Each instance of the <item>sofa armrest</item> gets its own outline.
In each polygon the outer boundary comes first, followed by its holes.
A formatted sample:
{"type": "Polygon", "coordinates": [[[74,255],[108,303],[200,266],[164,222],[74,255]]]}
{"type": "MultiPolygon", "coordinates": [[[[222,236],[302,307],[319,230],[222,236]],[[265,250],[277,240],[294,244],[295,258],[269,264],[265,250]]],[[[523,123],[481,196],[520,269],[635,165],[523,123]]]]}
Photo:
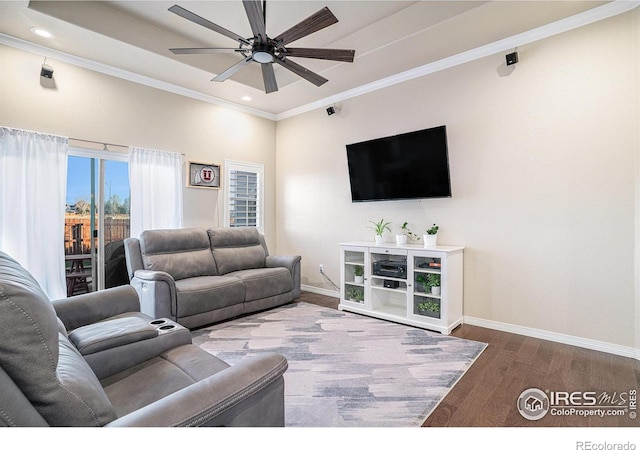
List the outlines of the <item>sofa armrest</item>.
{"type": "Polygon", "coordinates": [[[293,273],[296,265],[300,263],[301,259],[301,256],[295,255],[296,256],[290,255],[278,256],[274,255],[270,255],[266,257],[266,267],[284,267],[288,269],[293,273]]]}
{"type": "Polygon", "coordinates": [[[111,422],[106,426],[149,427],[188,426],[284,426],[284,384],[283,375],[288,366],[286,359],[281,355],[271,354],[249,358],[239,363],[153,403],[111,422]]]}
{"type": "Polygon", "coordinates": [[[146,320],[141,317],[134,316],[132,317],[123,317],[103,322],[99,322],[75,329],[68,335],[69,339],[83,356],[98,353],[116,347],[127,345],[132,343],[154,338],[158,336],[158,329],[150,323],[150,320],[146,320]]]}
{"type": "Polygon", "coordinates": [[[140,310],[151,317],[156,318],[165,317],[177,321],[177,292],[174,278],[168,273],[161,271],[143,270],[135,271],[131,284],[138,293],[140,300],[140,310]]]}
{"type": "Polygon", "coordinates": [[[161,271],[155,271],[143,269],[135,271],[134,276],[139,279],[145,281],[164,281],[170,283],[175,284],[175,280],[169,273],[161,271]]]}
{"type": "Polygon", "coordinates": [[[138,295],[135,289],[128,285],[124,285],[100,291],[83,294],[68,298],[51,301],[58,316],[64,324],[67,330],[72,330],[90,324],[121,314],[129,312],[140,312],[140,305],[138,295]]]}
{"type": "Polygon", "coordinates": [[[270,255],[266,257],[266,267],[284,267],[289,269],[292,275],[293,285],[293,298],[296,299],[300,297],[301,289],[301,256],[297,255],[288,255],[282,256],[270,255]]]}

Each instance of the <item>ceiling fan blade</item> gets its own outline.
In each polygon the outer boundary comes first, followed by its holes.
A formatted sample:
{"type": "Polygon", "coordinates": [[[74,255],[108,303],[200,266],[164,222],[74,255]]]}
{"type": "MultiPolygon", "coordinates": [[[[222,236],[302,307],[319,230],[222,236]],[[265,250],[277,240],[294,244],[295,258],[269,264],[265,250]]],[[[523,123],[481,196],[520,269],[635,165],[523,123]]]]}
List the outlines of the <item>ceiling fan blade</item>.
{"type": "Polygon", "coordinates": [[[355,50],[332,49],[310,48],[286,48],[285,56],[290,57],[299,57],[319,59],[349,62],[353,62],[355,54],[355,50]]]}
{"type": "Polygon", "coordinates": [[[243,4],[252,30],[254,36],[262,43],[267,43],[267,38],[265,29],[265,25],[262,7],[260,1],[250,0],[243,0],[243,4]]]}
{"type": "Polygon", "coordinates": [[[232,66],[212,79],[211,81],[217,81],[219,82],[224,81],[233,75],[241,69],[248,64],[252,62],[252,56],[250,55],[232,66]]]}
{"type": "Polygon", "coordinates": [[[275,58],[274,61],[303,78],[319,87],[328,81],[328,80],[298,64],[292,61],[285,59],[279,58],[275,58]]]}
{"type": "Polygon", "coordinates": [[[177,5],[175,5],[169,8],[169,11],[174,13],[190,21],[226,36],[239,42],[251,45],[249,41],[241,36],[226,29],[183,8],[177,5]]]}
{"type": "Polygon", "coordinates": [[[209,54],[225,52],[238,52],[247,51],[250,49],[243,48],[245,49],[239,48],[173,48],[169,49],[172,53],[177,55],[182,54],[209,54]]]}
{"type": "Polygon", "coordinates": [[[275,41],[281,41],[285,45],[296,40],[329,26],[339,21],[328,8],[325,7],[274,38],[275,41]]]}
{"type": "Polygon", "coordinates": [[[273,64],[261,64],[264,83],[265,87],[265,91],[267,94],[273,92],[278,91],[278,88],[273,67],[273,64]]]}

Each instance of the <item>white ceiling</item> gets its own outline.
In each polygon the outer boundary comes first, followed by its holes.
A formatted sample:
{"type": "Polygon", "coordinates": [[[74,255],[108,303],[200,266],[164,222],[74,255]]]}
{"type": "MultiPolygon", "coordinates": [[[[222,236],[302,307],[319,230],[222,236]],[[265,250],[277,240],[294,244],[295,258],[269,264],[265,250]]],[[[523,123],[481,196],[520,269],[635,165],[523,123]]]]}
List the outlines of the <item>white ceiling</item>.
{"type": "Polygon", "coordinates": [[[272,38],[327,5],[340,22],[294,42],[296,47],[344,48],[355,50],[355,62],[348,63],[298,58],[294,61],[330,80],[319,88],[274,63],[279,92],[265,94],[259,64],[251,63],[225,82],[211,82],[212,78],[241,59],[239,54],[191,55],[174,55],[167,49],[175,47],[236,47],[236,43],[227,37],[188,21],[168,11],[174,3],[242,36],[251,37],[251,30],[241,1],[175,1],[0,1],[0,43],[26,49],[48,57],[48,63],[55,68],[55,61],[60,60],[205,100],[225,104],[272,118],[281,118],[298,111],[326,105],[389,80],[401,80],[407,73],[482,49],[496,53],[511,42],[516,44],[537,39],[543,29],[555,30],[553,23],[571,24],[574,17],[587,17],[587,23],[613,14],[609,2],[583,1],[363,1],[267,1],[266,33],[272,38]],[[54,33],[56,38],[49,40],[37,36],[30,31],[34,27],[42,27],[54,33]],[[251,97],[250,101],[242,100],[243,95],[251,97]],[[528,38],[518,39],[524,32],[528,38]]]}

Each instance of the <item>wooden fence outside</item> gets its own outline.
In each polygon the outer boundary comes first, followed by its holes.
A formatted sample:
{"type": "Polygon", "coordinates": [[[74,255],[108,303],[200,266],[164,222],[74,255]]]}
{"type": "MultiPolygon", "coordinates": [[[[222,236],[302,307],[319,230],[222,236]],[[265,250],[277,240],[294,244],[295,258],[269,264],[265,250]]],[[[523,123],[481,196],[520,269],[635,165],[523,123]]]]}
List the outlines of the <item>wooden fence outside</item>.
{"type": "MultiPolygon", "coordinates": [[[[65,233],[64,237],[65,243],[65,254],[73,254],[90,253],[91,249],[91,219],[89,215],[84,216],[75,214],[65,214],[65,233]]],[[[129,215],[106,215],[104,223],[105,246],[115,241],[121,241],[128,237],[130,233],[130,222],[129,215]]],[[[94,243],[97,247],[97,236],[94,243]]]]}

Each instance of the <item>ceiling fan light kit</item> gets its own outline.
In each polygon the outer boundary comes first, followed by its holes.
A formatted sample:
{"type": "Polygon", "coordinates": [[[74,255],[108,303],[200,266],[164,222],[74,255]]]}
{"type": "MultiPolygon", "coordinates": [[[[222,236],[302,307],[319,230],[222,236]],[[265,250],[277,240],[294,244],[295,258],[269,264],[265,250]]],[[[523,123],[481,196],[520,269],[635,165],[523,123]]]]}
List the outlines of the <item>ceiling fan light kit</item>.
{"type": "Polygon", "coordinates": [[[266,19],[266,1],[242,0],[254,37],[245,38],[189,11],[177,5],[172,6],[169,11],[197,24],[224,35],[238,42],[239,46],[235,48],[171,48],[171,52],[177,55],[188,54],[210,54],[224,52],[238,52],[244,58],[211,80],[221,82],[225,80],[253,61],[261,64],[266,94],[279,90],[273,69],[274,62],[312,83],[319,86],[327,82],[327,79],[296,63],[288,58],[293,57],[309,58],[345,62],[353,62],[356,50],[313,48],[297,48],[285,47],[290,43],[338,22],[338,20],[327,7],[323,8],[272,39],[267,36],[265,27],[266,19]]]}
{"type": "Polygon", "coordinates": [[[263,64],[272,63],[275,58],[273,51],[271,47],[265,44],[259,44],[254,47],[252,54],[252,59],[256,62],[263,64]]]}

